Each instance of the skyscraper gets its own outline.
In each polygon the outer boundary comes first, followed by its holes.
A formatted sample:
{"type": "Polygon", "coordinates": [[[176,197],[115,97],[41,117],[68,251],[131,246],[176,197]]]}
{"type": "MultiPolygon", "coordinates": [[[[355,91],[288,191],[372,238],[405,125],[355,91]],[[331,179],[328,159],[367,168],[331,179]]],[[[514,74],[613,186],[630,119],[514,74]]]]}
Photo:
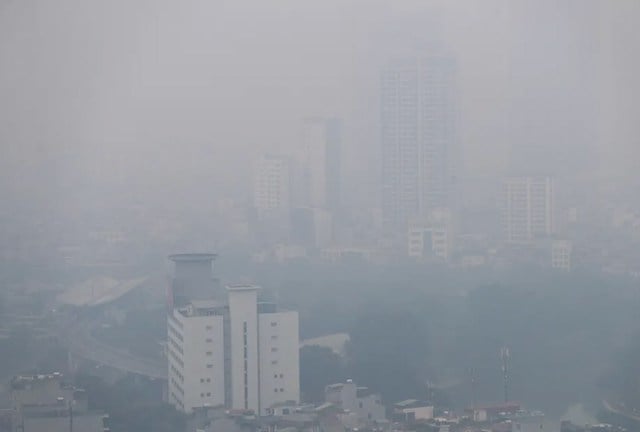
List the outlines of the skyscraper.
{"type": "Polygon", "coordinates": [[[504,238],[509,243],[528,243],[534,240],[549,237],[554,231],[554,189],[553,180],[548,177],[537,178],[529,177],[513,177],[505,180],[503,187],[503,207],[502,211],[504,238]]]}
{"type": "Polygon", "coordinates": [[[304,119],[303,126],[302,141],[296,152],[295,161],[295,189],[294,204],[298,207],[308,207],[324,209],[334,213],[339,210],[341,198],[341,157],[342,135],[342,120],[335,118],[328,118],[319,117],[304,119]]]}
{"type": "Polygon", "coordinates": [[[456,147],[456,107],[455,96],[456,68],[455,61],[450,56],[433,54],[394,62],[383,70],[381,80],[382,206],[383,223],[387,229],[396,232],[405,232],[409,219],[426,219],[434,208],[447,206],[452,181],[456,147]]]}
{"type": "Polygon", "coordinates": [[[254,191],[253,195],[254,205],[260,218],[276,214],[288,214],[290,207],[291,190],[290,187],[290,166],[289,159],[282,156],[270,155],[266,155],[256,161],[254,172],[254,191]]]}

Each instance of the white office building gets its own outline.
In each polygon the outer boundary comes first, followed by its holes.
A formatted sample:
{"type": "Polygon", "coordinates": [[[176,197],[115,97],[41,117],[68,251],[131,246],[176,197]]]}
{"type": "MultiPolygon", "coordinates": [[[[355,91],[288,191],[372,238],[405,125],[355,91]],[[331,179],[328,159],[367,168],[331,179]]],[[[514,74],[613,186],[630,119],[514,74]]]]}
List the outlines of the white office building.
{"type": "Polygon", "coordinates": [[[529,243],[537,239],[547,238],[554,233],[554,187],[553,180],[548,177],[513,177],[505,180],[503,187],[503,203],[502,214],[504,238],[509,243],[529,243]]]}
{"type": "Polygon", "coordinates": [[[263,415],[268,414],[273,406],[287,402],[299,403],[299,352],[298,313],[294,311],[282,311],[273,303],[258,303],[259,287],[252,285],[233,285],[227,287],[228,304],[222,305],[212,302],[195,302],[173,311],[168,321],[169,401],[181,411],[188,413],[199,407],[225,406],[234,409],[252,410],[263,415]]]}
{"type": "Polygon", "coordinates": [[[168,320],[168,337],[167,352],[169,369],[168,374],[168,391],[169,401],[178,409],[188,413],[199,407],[213,407],[226,405],[225,396],[225,360],[224,325],[225,307],[210,301],[194,301],[193,303],[174,309],[168,320]]]}

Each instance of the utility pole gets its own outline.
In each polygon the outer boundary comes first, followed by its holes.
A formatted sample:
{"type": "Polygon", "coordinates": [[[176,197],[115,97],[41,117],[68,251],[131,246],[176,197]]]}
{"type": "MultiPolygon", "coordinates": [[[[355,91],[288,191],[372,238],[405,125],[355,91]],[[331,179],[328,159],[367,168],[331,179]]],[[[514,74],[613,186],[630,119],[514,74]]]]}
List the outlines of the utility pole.
{"type": "Polygon", "coordinates": [[[500,356],[502,361],[503,383],[504,387],[504,402],[507,403],[509,402],[509,389],[508,385],[509,375],[509,370],[510,352],[509,348],[505,346],[505,347],[501,348],[500,352],[500,356]]]}

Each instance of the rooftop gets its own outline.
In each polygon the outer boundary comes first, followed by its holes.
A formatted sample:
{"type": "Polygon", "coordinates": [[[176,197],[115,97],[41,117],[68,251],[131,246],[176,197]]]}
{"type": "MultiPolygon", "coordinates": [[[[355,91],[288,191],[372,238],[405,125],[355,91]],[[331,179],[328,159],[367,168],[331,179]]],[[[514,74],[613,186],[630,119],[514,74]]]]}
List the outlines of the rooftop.
{"type": "Polygon", "coordinates": [[[262,287],[256,285],[250,284],[230,284],[232,285],[227,285],[226,289],[229,291],[249,291],[260,290],[261,288],[262,287]]]}
{"type": "Polygon", "coordinates": [[[428,402],[420,400],[412,399],[406,399],[408,400],[401,401],[394,404],[395,407],[402,408],[410,408],[423,407],[430,406],[432,405],[428,402]]]}
{"type": "Polygon", "coordinates": [[[211,253],[185,253],[181,254],[174,254],[167,257],[171,260],[175,262],[201,262],[212,261],[217,258],[217,254],[211,253]]]}

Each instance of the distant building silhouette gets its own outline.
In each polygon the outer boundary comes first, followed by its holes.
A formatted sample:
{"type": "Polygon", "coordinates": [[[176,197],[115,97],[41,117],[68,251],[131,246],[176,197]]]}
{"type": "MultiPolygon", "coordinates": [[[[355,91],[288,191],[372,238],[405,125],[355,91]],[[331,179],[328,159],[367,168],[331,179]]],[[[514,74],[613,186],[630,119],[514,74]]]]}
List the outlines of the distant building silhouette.
{"type": "Polygon", "coordinates": [[[425,219],[434,208],[447,206],[450,191],[456,142],[456,65],[454,59],[448,55],[432,54],[393,62],[383,70],[381,80],[381,127],[382,167],[381,190],[383,225],[387,230],[405,232],[410,219],[425,219]]]}

